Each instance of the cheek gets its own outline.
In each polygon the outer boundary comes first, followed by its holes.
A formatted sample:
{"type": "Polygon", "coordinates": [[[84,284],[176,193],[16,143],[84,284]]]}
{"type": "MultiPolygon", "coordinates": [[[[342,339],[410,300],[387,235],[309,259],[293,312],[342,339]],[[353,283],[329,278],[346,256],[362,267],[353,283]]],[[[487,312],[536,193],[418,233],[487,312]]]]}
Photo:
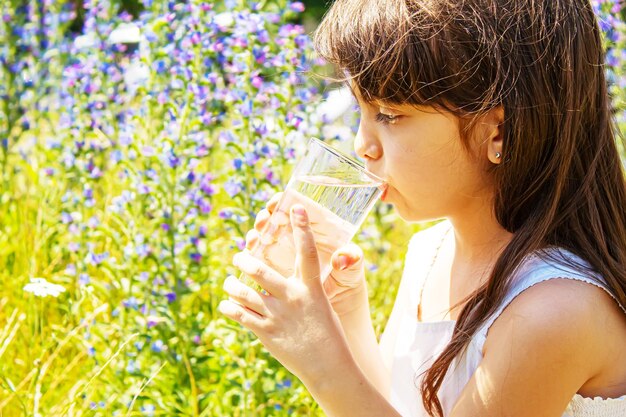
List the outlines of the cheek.
{"type": "Polygon", "coordinates": [[[449,178],[457,177],[461,174],[460,165],[448,154],[444,151],[438,153],[432,150],[425,150],[421,152],[411,149],[400,149],[399,151],[389,155],[389,168],[392,175],[406,185],[411,185],[416,188],[428,188],[429,185],[436,185],[447,182],[449,178]]]}

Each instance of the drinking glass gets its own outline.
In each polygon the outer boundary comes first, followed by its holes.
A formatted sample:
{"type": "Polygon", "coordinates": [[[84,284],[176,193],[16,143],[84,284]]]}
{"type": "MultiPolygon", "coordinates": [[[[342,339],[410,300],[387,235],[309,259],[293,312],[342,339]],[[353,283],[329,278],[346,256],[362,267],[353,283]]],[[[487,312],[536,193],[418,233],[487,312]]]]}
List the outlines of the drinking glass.
{"type": "MultiPolygon", "coordinates": [[[[351,240],[382,193],[383,181],[367,171],[361,164],[318,139],[313,138],[309,141],[306,153],[298,162],[276,208],[270,217],[266,227],[260,234],[258,244],[250,251],[253,255],[286,277],[293,276],[296,253],[289,213],[292,206],[297,203],[301,204],[306,208],[318,251],[322,280],[326,279],[332,270],[331,257],[336,250],[351,240]]],[[[242,274],[245,283],[261,291],[257,284],[242,274]]]]}

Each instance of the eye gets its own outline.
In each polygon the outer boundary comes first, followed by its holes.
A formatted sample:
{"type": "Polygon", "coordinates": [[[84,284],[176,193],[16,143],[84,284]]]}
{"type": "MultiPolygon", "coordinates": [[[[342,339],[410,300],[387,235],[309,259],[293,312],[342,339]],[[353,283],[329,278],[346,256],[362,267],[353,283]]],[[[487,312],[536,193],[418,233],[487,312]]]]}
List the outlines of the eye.
{"type": "Polygon", "coordinates": [[[378,112],[376,116],[376,121],[383,124],[387,125],[388,124],[394,124],[399,120],[400,116],[382,113],[378,112]]]}

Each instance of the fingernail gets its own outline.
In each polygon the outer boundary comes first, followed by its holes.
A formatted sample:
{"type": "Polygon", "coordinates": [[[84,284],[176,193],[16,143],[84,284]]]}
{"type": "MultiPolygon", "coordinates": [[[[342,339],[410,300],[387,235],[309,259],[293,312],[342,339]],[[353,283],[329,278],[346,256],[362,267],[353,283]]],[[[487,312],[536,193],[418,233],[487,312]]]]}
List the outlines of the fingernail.
{"type": "Polygon", "coordinates": [[[339,267],[340,270],[345,270],[348,266],[349,261],[348,257],[344,256],[340,256],[338,259],[339,267]]]}
{"type": "Polygon", "coordinates": [[[303,206],[299,205],[294,205],[291,209],[293,215],[293,219],[297,222],[296,226],[306,226],[307,218],[306,212],[303,206]]]}
{"type": "Polygon", "coordinates": [[[307,214],[306,213],[304,207],[300,205],[296,205],[292,207],[292,211],[297,215],[303,217],[307,214]]]}

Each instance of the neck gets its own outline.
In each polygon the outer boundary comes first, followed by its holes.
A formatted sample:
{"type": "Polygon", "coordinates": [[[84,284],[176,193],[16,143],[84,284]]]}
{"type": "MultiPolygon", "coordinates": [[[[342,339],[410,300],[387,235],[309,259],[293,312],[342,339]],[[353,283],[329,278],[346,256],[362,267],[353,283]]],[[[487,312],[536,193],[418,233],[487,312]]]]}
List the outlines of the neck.
{"type": "Polygon", "coordinates": [[[514,235],[504,229],[496,220],[491,204],[482,204],[478,207],[467,209],[459,216],[450,216],[449,219],[453,226],[455,246],[454,255],[454,263],[458,265],[464,265],[477,267],[493,265],[497,257],[510,241],[514,235]]]}

